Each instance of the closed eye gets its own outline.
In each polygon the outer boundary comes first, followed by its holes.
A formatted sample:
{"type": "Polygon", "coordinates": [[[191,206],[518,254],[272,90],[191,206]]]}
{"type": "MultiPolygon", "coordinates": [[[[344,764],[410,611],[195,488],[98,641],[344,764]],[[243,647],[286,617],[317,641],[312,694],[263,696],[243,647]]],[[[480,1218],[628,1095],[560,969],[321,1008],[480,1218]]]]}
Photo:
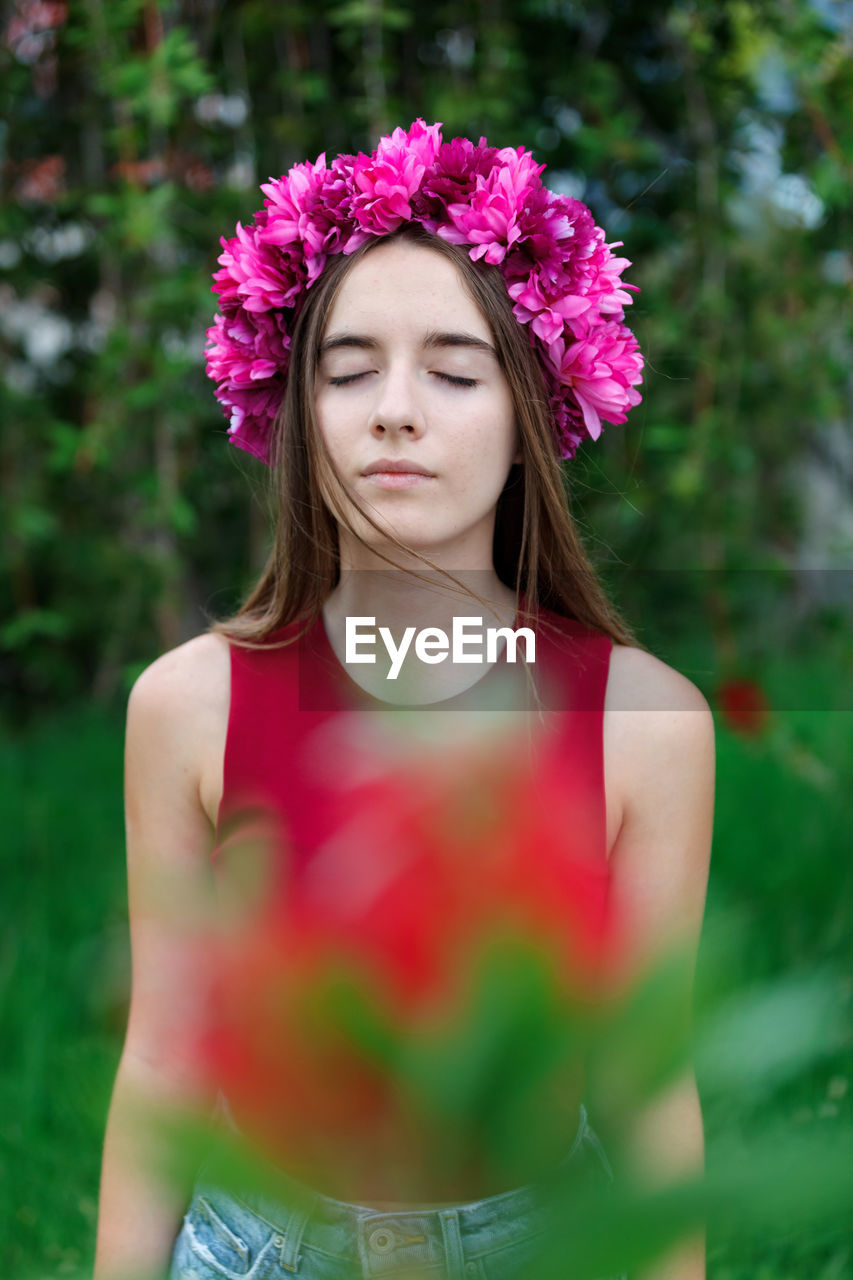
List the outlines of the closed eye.
{"type": "Polygon", "coordinates": [[[449,375],[442,373],[437,373],[437,376],[451,384],[456,386],[473,387],[478,385],[478,380],[464,377],[449,375]]]}
{"type": "MultiPolygon", "coordinates": [[[[473,387],[478,385],[478,380],[474,379],[451,375],[440,372],[436,372],[436,376],[450,384],[457,386],[468,387],[473,387]]],[[[359,373],[348,375],[329,378],[329,384],[333,386],[341,386],[349,384],[365,376],[365,373],[359,373]]]]}

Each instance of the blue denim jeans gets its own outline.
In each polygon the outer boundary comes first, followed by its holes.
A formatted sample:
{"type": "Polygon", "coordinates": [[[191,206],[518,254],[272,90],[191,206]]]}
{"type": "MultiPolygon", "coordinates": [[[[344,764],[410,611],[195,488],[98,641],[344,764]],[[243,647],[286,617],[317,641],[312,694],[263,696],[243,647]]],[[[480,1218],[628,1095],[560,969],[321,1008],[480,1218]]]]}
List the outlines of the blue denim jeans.
{"type": "MultiPolygon", "coordinates": [[[[291,1206],[252,1194],[238,1197],[199,1180],[173,1251],[169,1280],[280,1280],[296,1276],[301,1280],[402,1280],[415,1276],[431,1280],[526,1280],[537,1242],[544,1232],[542,1192],[532,1184],[480,1200],[442,1208],[384,1211],[336,1200],[295,1182],[300,1192],[291,1206]]],[[[585,1107],[581,1106],[577,1136],[557,1171],[596,1176],[611,1184],[614,1176],[600,1140],[589,1124],[585,1107]]]]}

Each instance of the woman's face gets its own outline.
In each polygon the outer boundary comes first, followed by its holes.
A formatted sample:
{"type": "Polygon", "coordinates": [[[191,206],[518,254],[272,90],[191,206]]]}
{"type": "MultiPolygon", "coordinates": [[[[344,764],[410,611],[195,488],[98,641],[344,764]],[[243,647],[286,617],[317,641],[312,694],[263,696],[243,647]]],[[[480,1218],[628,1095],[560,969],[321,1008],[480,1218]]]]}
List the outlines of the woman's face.
{"type": "MultiPolygon", "coordinates": [[[[403,240],[390,240],[363,256],[346,276],[328,318],[315,378],[316,421],[345,490],[385,529],[447,569],[491,569],[495,507],[513,462],[521,459],[510,388],[497,360],[489,325],[464,286],[455,265],[440,252],[403,240]]],[[[340,528],[341,564],[346,567],[377,567],[348,529],[340,528]]],[[[368,545],[388,547],[382,537],[350,509],[346,517],[368,545]]]]}

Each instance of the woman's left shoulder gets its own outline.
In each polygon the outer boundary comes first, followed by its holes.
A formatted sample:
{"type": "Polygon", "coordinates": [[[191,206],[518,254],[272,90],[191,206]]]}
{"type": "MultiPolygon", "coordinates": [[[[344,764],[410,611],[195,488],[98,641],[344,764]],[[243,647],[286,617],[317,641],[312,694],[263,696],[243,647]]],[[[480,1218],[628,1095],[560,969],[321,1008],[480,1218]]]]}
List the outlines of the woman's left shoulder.
{"type": "Polygon", "coordinates": [[[713,719],[711,709],[705,696],[692,681],[676,669],[646,650],[613,642],[611,650],[605,709],[615,711],[639,711],[669,713],[680,711],[700,712],[705,720],[713,719]]]}
{"type": "Polygon", "coordinates": [[[703,693],[688,677],[644,649],[613,643],[604,705],[604,737],[607,774],[614,796],[619,798],[621,828],[629,818],[634,834],[641,828],[656,832],[661,821],[666,821],[674,834],[680,823],[704,822],[712,804],[715,770],[715,733],[713,713],[703,693]]]}
{"type": "Polygon", "coordinates": [[[605,706],[604,729],[607,774],[620,807],[618,833],[609,854],[615,903],[630,923],[633,941],[627,971],[667,943],[687,939],[695,951],[701,929],[712,844],[715,779],[715,741],[713,713],[702,691],[687,677],[646,650],[613,643],[605,706]]]}

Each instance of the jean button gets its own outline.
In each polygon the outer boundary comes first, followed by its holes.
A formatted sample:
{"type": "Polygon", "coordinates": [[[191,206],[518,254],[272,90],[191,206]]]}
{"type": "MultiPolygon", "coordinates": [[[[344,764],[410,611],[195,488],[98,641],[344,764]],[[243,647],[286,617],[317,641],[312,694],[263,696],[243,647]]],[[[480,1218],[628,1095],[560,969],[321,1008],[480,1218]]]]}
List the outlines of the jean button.
{"type": "Polygon", "coordinates": [[[371,1248],[376,1252],[382,1254],[387,1253],[395,1247],[394,1237],[388,1229],[379,1227],[373,1230],[368,1238],[368,1242],[371,1248]]]}

